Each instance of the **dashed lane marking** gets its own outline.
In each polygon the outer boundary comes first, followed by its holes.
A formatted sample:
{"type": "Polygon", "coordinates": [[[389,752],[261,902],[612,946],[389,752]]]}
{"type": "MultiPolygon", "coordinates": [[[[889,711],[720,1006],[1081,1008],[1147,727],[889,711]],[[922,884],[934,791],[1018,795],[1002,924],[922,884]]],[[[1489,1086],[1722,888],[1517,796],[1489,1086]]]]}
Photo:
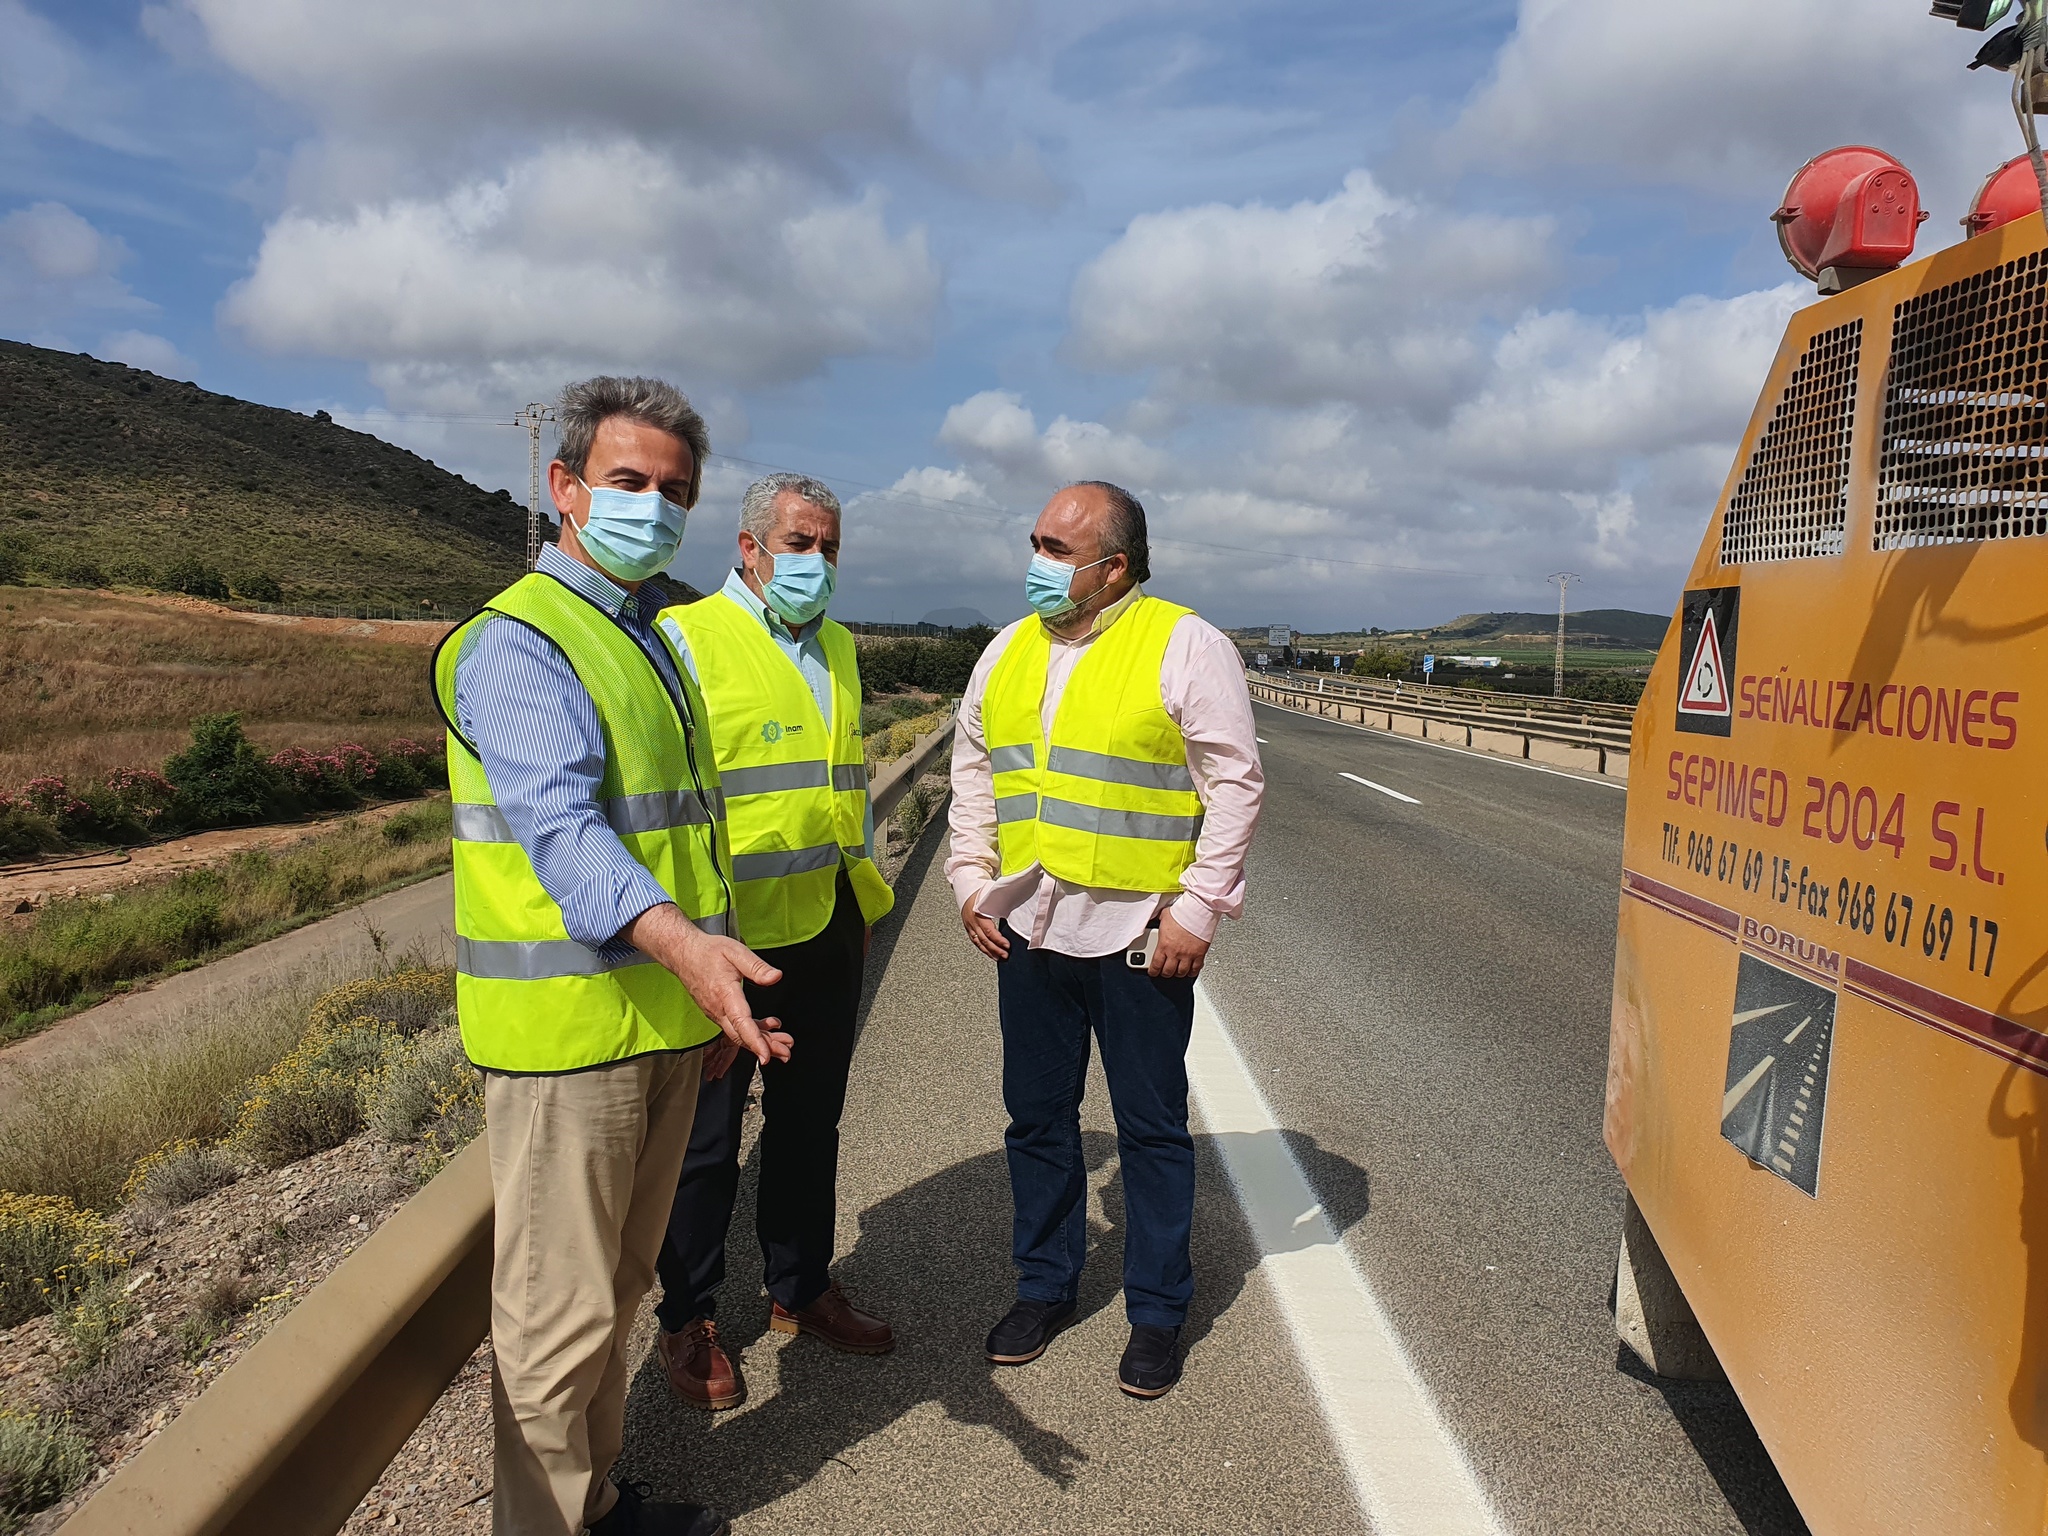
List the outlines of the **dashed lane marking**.
{"type": "Polygon", "coordinates": [[[1378,1536],[1499,1536],[1501,1525],[1403,1348],[1375,1292],[1352,1260],[1285,1141],[1278,1123],[1205,989],[1199,985],[1187,1067],[1202,1119],[1212,1134],[1262,1256],[1260,1268],[1272,1287],[1358,1498],[1378,1536]]]}
{"type": "Polygon", "coordinates": [[[1342,771],[1339,776],[1407,804],[1421,804],[1418,799],[1356,774],[1342,771]]]}
{"type": "Polygon", "coordinates": [[[1628,783],[1576,774],[1502,755],[1478,752],[1437,741],[1398,735],[1366,726],[1320,716],[1310,717],[1255,697],[1253,703],[1284,712],[1291,716],[1373,735],[1380,740],[1441,750],[1476,760],[1494,763],[1626,792],[1628,783]]]}

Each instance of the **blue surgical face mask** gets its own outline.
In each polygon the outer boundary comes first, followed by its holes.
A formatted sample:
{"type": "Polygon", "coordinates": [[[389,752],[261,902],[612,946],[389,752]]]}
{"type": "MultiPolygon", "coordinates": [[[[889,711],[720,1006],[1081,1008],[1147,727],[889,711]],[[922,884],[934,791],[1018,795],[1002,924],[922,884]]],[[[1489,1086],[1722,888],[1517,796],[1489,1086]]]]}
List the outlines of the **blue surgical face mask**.
{"type": "Polygon", "coordinates": [[[686,522],[687,510],[654,491],[630,492],[607,486],[592,487],[584,485],[590,500],[587,520],[577,531],[580,544],[600,568],[620,581],[642,581],[662,571],[677,553],[686,522]]]}
{"type": "Polygon", "coordinates": [[[1025,582],[1025,595],[1030,606],[1043,618],[1055,618],[1072,611],[1079,606],[1070,595],[1072,581],[1077,572],[1104,563],[1113,556],[1079,567],[1064,564],[1042,553],[1034,553],[1028,567],[1025,582]]]}
{"type": "Polygon", "coordinates": [[[764,584],[763,590],[768,605],[792,627],[802,627],[823,614],[827,609],[836,585],[836,566],[821,553],[772,553],[773,574],[764,584]]]}

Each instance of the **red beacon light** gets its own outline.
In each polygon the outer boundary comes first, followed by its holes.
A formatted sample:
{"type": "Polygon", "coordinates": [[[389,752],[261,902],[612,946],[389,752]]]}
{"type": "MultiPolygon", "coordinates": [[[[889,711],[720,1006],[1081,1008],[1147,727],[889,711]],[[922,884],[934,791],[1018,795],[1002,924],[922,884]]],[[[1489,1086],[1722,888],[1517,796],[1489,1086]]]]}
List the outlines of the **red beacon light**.
{"type": "Polygon", "coordinates": [[[2040,212],[2041,200],[2039,185],[2029,154],[2021,154],[2006,162],[1987,176],[1971,202],[1968,214],[1961,222],[1968,238],[2040,212]]]}
{"type": "Polygon", "coordinates": [[[1900,161],[1882,151],[1862,145],[1832,149],[1810,159],[1792,178],[1780,208],[1772,215],[1786,259],[1824,293],[1838,292],[1898,267],[1912,255],[1918,225],[1926,219],[1912,175],[1900,161]]]}

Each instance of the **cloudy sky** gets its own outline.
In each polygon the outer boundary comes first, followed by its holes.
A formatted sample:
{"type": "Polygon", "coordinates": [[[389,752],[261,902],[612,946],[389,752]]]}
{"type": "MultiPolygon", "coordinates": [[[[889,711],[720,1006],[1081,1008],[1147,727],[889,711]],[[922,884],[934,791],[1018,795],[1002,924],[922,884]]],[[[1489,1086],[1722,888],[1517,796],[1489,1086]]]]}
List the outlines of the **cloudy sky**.
{"type": "Polygon", "coordinates": [[[1572,604],[1668,611],[1788,313],[1812,295],[1781,260],[1767,217],[1800,161],[1833,143],[1878,143],[1907,161],[1932,212],[1920,249],[1948,243],[1980,177],[2019,148],[2001,77],[1963,70],[1980,39],[1928,18],[1925,0],[1528,0],[1439,7],[1384,0],[623,0],[0,0],[0,335],[116,358],[233,394],[344,419],[525,499],[525,440],[497,420],[593,370],[662,372],[705,409],[718,453],[677,570],[703,586],[721,579],[740,489],[764,466],[805,469],[835,484],[850,510],[837,613],[908,620],[945,605],[1018,614],[1029,518],[1062,481],[1109,477],[1140,493],[1153,522],[1155,589],[1223,622],[1406,626],[1477,609],[1546,607],[1552,570],[1582,573],[1572,604]]]}

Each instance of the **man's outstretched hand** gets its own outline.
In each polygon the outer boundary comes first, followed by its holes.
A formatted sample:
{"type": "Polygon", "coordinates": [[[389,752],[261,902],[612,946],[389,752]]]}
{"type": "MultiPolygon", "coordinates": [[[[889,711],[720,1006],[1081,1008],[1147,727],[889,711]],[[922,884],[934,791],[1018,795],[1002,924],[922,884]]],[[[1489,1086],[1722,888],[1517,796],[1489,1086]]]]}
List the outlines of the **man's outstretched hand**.
{"type": "Polygon", "coordinates": [[[695,926],[672,904],[665,903],[645,910],[624,931],[624,936],[640,950],[675,974],[697,1005],[738,1048],[747,1050],[763,1064],[790,1059],[792,1039],[775,1018],[755,1020],[744,992],[745,981],[764,986],[776,984],[783,974],[733,938],[709,934],[695,926]]]}

